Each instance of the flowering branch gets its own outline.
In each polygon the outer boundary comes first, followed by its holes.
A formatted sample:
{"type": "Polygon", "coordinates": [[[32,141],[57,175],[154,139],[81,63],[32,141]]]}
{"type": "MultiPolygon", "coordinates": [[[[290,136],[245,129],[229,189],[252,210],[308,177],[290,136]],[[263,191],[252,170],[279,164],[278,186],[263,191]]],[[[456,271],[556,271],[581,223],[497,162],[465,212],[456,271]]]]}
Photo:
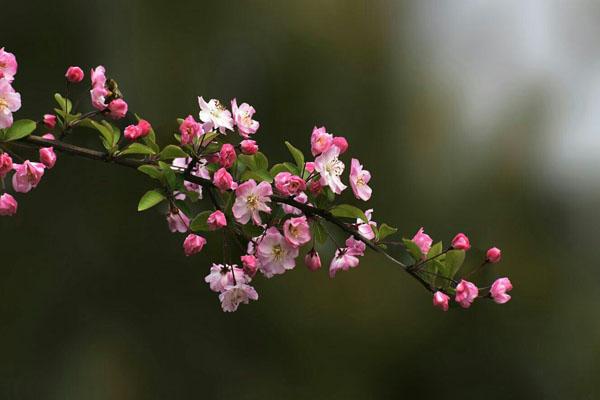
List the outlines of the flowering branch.
{"type": "MultiPolygon", "coordinates": [[[[373,210],[363,210],[353,205],[336,203],[336,199],[347,187],[341,179],[346,167],[341,157],[349,148],[345,138],[328,133],[324,127],[314,128],[311,137],[311,151],[314,161],[306,161],[304,152],[285,141],[293,161],[271,165],[252,138],[259,128],[259,122],[253,119],[256,110],[245,102],[239,106],[234,98],[230,111],[214,98],[207,102],[199,96],[199,122],[191,115],[178,121],[177,143],[160,148],[151,124],[135,115],[136,122],[123,127],[108,120],[125,120],[132,115],[116,82],[106,77],[106,69],[101,66],[91,70],[91,104],[94,110],[81,113],[75,110],[69,97],[71,85],[80,83],[85,75],[79,67],[70,67],[66,72],[67,88],[65,96],[54,94],[58,106],[39,123],[29,120],[13,121],[12,114],[20,109],[21,97],[12,87],[17,68],[15,56],[0,48],[0,176],[4,192],[0,197],[0,215],[15,215],[18,207],[16,199],[8,192],[5,177],[12,172],[12,190],[17,193],[27,193],[37,186],[46,172],[56,164],[58,152],[137,169],[158,182],[158,187],[145,193],[138,204],[138,210],[143,211],[165,202],[168,206],[167,222],[172,232],[187,233],[182,249],[187,256],[199,253],[208,242],[199,232],[223,231],[224,259],[229,260],[234,252],[227,247],[230,239],[239,247],[241,264],[213,264],[205,280],[213,291],[218,292],[223,311],[235,311],[240,304],[258,299],[258,293],[250,284],[258,272],[268,279],[294,268],[302,250],[307,250],[303,261],[311,271],[319,270],[322,265],[318,248],[328,240],[333,240],[337,248],[329,266],[329,277],[358,266],[367,248],[384,256],[414,278],[433,295],[433,304],[446,311],[449,307],[451,296],[462,308],[468,308],[477,297],[488,297],[501,304],[510,300],[511,281],[501,277],[489,288],[478,287],[473,283],[457,277],[470,246],[469,239],[461,232],[452,241],[451,246],[444,250],[441,242],[435,243],[421,228],[412,239],[402,239],[403,250],[413,262],[406,264],[389,254],[384,239],[398,232],[396,228],[372,221],[373,210]],[[70,134],[85,134],[85,130],[97,132],[104,151],[74,145],[65,141],[70,134]],[[20,147],[38,149],[40,162],[14,163],[11,156],[20,147]],[[348,237],[343,246],[338,245],[327,229],[326,224],[332,224],[348,237]],[[242,139],[238,142],[228,132],[237,132],[242,139]],[[41,136],[32,134],[37,130],[49,131],[41,136]]],[[[371,198],[370,173],[353,157],[350,166],[349,183],[357,200],[367,201],[371,198]]],[[[500,261],[501,251],[495,247],[488,250],[482,265],[465,276],[478,272],[481,267],[500,261]]]]}

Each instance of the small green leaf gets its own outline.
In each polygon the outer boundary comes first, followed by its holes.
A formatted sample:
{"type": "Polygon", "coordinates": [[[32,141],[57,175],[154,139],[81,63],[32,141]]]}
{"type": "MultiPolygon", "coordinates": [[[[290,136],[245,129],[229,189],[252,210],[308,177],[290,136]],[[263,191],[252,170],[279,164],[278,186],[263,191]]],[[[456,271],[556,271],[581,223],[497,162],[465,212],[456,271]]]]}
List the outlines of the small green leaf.
{"type": "Polygon", "coordinates": [[[313,220],[311,223],[311,228],[312,234],[316,241],[321,244],[325,243],[327,240],[327,233],[323,225],[317,220],[313,220]]]}
{"type": "Polygon", "coordinates": [[[293,173],[288,166],[283,163],[278,163],[280,164],[276,164],[270,169],[270,173],[273,177],[276,175],[281,172],[289,172],[293,173]]]}
{"type": "Polygon", "coordinates": [[[72,108],[72,104],[70,100],[69,99],[65,99],[61,94],[57,93],[55,93],[54,97],[60,108],[67,113],[67,114],[71,112],[72,108]]]}
{"type": "Polygon", "coordinates": [[[465,251],[461,250],[451,250],[446,253],[445,262],[445,267],[443,272],[443,276],[452,279],[458,271],[462,265],[464,261],[465,257],[465,251]]]}
{"type": "Polygon", "coordinates": [[[368,221],[368,220],[363,211],[356,207],[348,204],[343,204],[332,207],[334,208],[330,209],[331,214],[337,217],[342,217],[355,219],[359,218],[364,222],[368,221]]]}
{"type": "Polygon", "coordinates": [[[162,171],[168,185],[171,189],[176,189],[177,187],[177,177],[175,173],[169,164],[167,164],[161,161],[159,161],[159,167],[162,171]]]}
{"type": "Polygon", "coordinates": [[[251,170],[257,170],[257,164],[254,155],[246,155],[242,154],[237,157],[237,160],[245,165],[251,170]]]}
{"type": "Polygon", "coordinates": [[[221,134],[217,131],[213,132],[209,132],[204,134],[200,139],[200,144],[204,147],[205,147],[212,143],[214,139],[220,135],[221,134]]]}
{"type": "Polygon", "coordinates": [[[419,247],[413,241],[409,239],[403,238],[402,240],[406,248],[406,249],[415,260],[420,260],[424,257],[419,247]]]}
{"type": "Polygon", "coordinates": [[[165,199],[165,196],[157,190],[150,190],[143,195],[139,202],[138,207],[138,211],[143,211],[152,207],[158,204],[165,199]]]}
{"type": "Polygon", "coordinates": [[[150,155],[152,155],[156,153],[149,147],[140,143],[131,143],[129,146],[119,153],[119,155],[135,154],[150,155]]]}
{"type": "Polygon", "coordinates": [[[93,120],[89,120],[89,123],[100,133],[103,145],[106,149],[110,151],[113,147],[113,142],[114,138],[112,129],[103,124],[97,122],[93,120]]]}
{"type": "Polygon", "coordinates": [[[430,259],[437,256],[442,253],[443,246],[441,241],[439,242],[438,242],[432,246],[431,247],[427,255],[427,258],[430,259]]]}
{"type": "Polygon", "coordinates": [[[299,170],[302,170],[304,166],[304,156],[302,152],[291,144],[290,142],[286,141],[285,143],[295,162],[299,170]]]}
{"type": "Polygon", "coordinates": [[[36,123],[31,120],[24,119],[15,121],[11,127],[5,130],[3,141],[12,141],[20,139],[29,135],[36,129],[36,123]]]}
{"type": "Polygon", "coordinates": [[[190,225],[190,229],[195,232],[200,231],[208,231],[209,229],[207,222],[207,218],[209,217],[212,212],[213,211],[204,211],[200,213],[191,221],[190,225]]]}
{"type": "Polygon", "coordinates": [[[190,156],[182,149],[178,146],[174,145],[167,145],[159,154],[160,159],[163,160],[169,160],[177,158],[185,158],[190,156]]]}
{"type": "Polygon", "coordinates": [[[249,224],[243,225],[241,228],[245,235],[251,238],[259,237],[263,232],[263,228],[260,227],[250,223],[249,224]]]}
{"type": "Polygon", "coordinates": [[[138,166],[138,170],[143,173],[155,179],[162,180],[163,176],[163,174],[159,168],[155,166],[149,165],[143,165],[139,167],[138,166]]]}
{"type": "Polygon", "coordinates": [[[390,226],[384,223],[382,223],[378,230],[377,240],[382,240],[391,235],[397,232],[398,229],[390,226]]]}
{"type": "Polygon", "coordinates": [[[254,181],[258,182],[266,181],[270,183],[274,180],[273,179],[267,170],[247,170],[241,175],[241,180],[244,181],[251,179],[256,180],[254,181]]]}
{"type": "Polygon", "coordinates": [[[261,152],[257,152],[254,156],[257,171],[258,170],[267,170],[269,165],[267,157],[261,152]]]}

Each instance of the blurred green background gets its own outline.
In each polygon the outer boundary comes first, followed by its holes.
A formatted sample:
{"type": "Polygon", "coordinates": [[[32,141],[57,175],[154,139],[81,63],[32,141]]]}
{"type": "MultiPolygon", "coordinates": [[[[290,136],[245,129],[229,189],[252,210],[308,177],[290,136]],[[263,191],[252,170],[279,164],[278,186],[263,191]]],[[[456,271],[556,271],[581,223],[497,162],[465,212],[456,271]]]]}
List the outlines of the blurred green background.
{"type": "MultiPolygon", "coordinates": [[[[198,113],[196,95],[228,101],[234,96],[255,106],[261,127],[256,137],[273,162],[288,157],[283,141],[288,140],[308,152],[310,131],[315,123],[349,139],[351,156],[357,156],[372,173],[374,220],[388,222],[410,237],[422,225],[434,238],[448,241],[458,230],[469,234],[474,245],[471,256],[478,259],[491,244],[503,248],[504,262],[482,274],[482,283],[507,273],[514,283],[513,300],[503,307],[483,300],[467,311],[439,312],[418,284],[379,256],[366,256],[359,268],[330,280],[324,270],[314,274],[301,267],[271,280],[255,280],[261,300],[227,315],[203,280],[211,263],[223,257],[217,244],[192,259],[182,256],[182,236],[169,233],[163,216],[156,211],[136,213],[137,200],[153,183],[133,170],[63,156],[34,192],[19,198],[19,215],[1,220],[0,305],[0,399],[272,399],[431,399],[600,399],[600,321],[597,310],[600,173],[598,169],[600,110],[600,4],[593,2],[516,1],[466,2],[349,0],[177,1],[131,1],[11,2],[4,5],[1,44],[18,56],[20,68],[14,84],[24,99],[20,117],[38,118],[53,107],[52,92],[64,89],[63,73],[68,65],[94,66],[102,63],[119,82],[131,109],[144,115],[159,131],[162,145],[170,141],[177,117],[198,113]]],[[[73,140],[93,145],[94,138],[86,135],[73,140]]]]}

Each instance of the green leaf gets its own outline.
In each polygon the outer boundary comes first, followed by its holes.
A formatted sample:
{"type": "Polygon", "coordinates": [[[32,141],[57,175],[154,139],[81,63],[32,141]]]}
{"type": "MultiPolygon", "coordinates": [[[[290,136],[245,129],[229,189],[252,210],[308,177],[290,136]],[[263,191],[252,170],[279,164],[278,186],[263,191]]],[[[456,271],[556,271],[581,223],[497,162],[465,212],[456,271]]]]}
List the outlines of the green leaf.
{"type": "Polygon", "coordinates": [[[171,189],[176,189],[177,187],[177,177],[175,173],[169,164],[167,164],[161,161],[159,161],[159,167],[162,171],[168,185],[171,189]]]}
{"type": "Polygon", "coordinates": [[[312,234],[315,239],[318,243],[322,244],[326,242],[328,237],[325,229],[323,225],[317,220],[313,220],[311,223],[311,228],[312,234]]]}
{"type": "Polygon", "coordinates": [[[465,251],[461,250],[451,250],[446,253],[444,265],[445,265],[442,275],[448,278],[452,279],[458,271],[462,265],[464,261],[465,257],[465,251]]]}
{"type": "Polygon", "coordinates": [[[251,238],[259,237],[264,231],[263,228],[262,228],[251,223],[245,225],[244,226],[243,224],[241,228],[245,235],[251,238]]]}
{"type": "Polygon", "coordinates": [[[159,154],[160,159],[163,160],[169,160],[177,158],[186,158],[190,156],[182,149],[178,146],[174,145],[167,145],[159,154]]]}
{"type": "Polygon", "coordinates": [[[382,223],[378,230],[377,240],[382,240],[391,235],[397,232],[398,229],[390,226],[384,223],[382,223]]]}
{"type": "Polygon", "coordinates": [[[31,120],[24,119],[15,121],[11,127],[5,130],[3,141],[12,141],[20,139],[29,135],[36,129],[36,123],[31,120]]]}
{"type": "Polygon", "coordinates": [[[257,152],[254,156],[257,171],[258,170],[267,170],[269,165],[267,157],[261,152],[257,152]]]}
{"type": "Polygon", "coordinates": [[[420,260],[424,257],[420,249],[413,241],[409,239],[403,238],[402,240],[406,248],[406,249],[415,260],[420,260]]]}
{"type": "Polygon", "coordinates": [[[159,168],[155,166],[149,165],[143,165],[139,167],[138,166],[138,170],[143,173],[155,179],[162,180],[163,176],[163,174],[159,168]]]}
{"type": "Polygon", "coordinates": [[[208,231],[209,229],[207,222],[207,218],[209,217],[212,212],[213,211],[204,211],[200,213],[191,221],[190,225],[190,229],[195,232],[200,231],[208,231]]]}
{"type": "Polygon", "coordinates": [[[244,181],[251,179],[256,180],[254,181],[258,182],[266,181],[270,183],[274,180],[273,179],[267,170],[247,170],[241,175],[241,180],[244,181]]]}
{"type": "Polygon", "coordinates": [[[285,143],[295,162],[297,166],[300,171],[304,168],[304,156],[302,152],[291,144],[290,142],[286,141],[285,143]]]}
{"type": "Polygon", "coordinates": [[[441,240],[440,242],[438,242],[431,247],[427,255],[427,258],[430,259],[439,255],[440,254],[441,254],[443,247],[441,240]]]}
{"type": "Polygon", "coordinates": [[[237,157],[237,160],[245,165],[251,170],[257,170],[257,164],[254,155],[246,155],[242,154],[237,157]]]}
{"type": "Polygon", "coordinates": [[[57,93],[55,93],[54,97],[60,108],[67,113],[67,114],[71,112],[72,108],[72,104],[70,100],[69,99],[65,99],[61,94],[57,93]]]}
{"type": "Polygon", "coordinates": [[[138,211],[143,211],[148,209],[158,204],[165,199],[165,196],[157,190],[150,190],[143,195],[139,202],[138,207],[138,211]]]}
{"type": "Polygon", "coordinates": [[[129,146],[119,153],[119,155],[135,154],[152,155],[156,153],[149,147],[140,143],[131,143],[129,146]]]}
{"type": "Polygon", "coordinates": [[[341,204],[334,207],[330,209],[331,214],[337,217],[341,217],[350,218],[354,219],[359,218],[364,222],[368,221],[368,220],[363,211],[356,207],[348,204],[341,204]]]}
{"type": "Polygon", "coordinates": [[[276,175],[281,172],[289,172],[293,173],[287,165],[283,163],[278,163],[280,164],[276,164],[270,169],[270,173],[273,177],[276,175]]]}
{"type": "Polygon", "coordinates": [[[217,131],[213,132],[210,132],[206,133],[200,138],[200,142],[203,147],[205,147],[209,145],[214,139],[220,135],[221,134],[217,131]]]}
{"type": "Polygon", "coordinates": [[[110,151],[113,147],[114,136],[112,128],[109,125],[108,127],[104,124],[99,123],[93,120],[89,120],[89,123],[100,133],[103,145],[106,149],[110,151]]]}

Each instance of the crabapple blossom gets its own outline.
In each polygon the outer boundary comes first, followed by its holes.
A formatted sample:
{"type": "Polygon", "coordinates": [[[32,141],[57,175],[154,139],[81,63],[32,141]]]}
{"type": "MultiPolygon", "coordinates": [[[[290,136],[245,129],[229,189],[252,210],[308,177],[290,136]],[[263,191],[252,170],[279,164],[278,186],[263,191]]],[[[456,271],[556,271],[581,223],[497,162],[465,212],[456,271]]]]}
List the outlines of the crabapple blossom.
{"type": "Polygon", "coordinates": [[[98,110],[103,111],[107,108],[106,98],[109,94],[108,90],[102,86],[94,86],[90,91],[92,106],[98,110]]]}
{"type": "Polygon", "coordinates": [[[330,148],[315,159],[315,169],[320,175],[320,183],[324,186],[329,186],[332,191],[336,194],[340,194],[347,186],[341,182],[340,177],[344,171],[345,167],[344,163],[338,159],[340,149],[335,146],[331,146],[330,148]]]}
{"type": "Polygon", "coordinates": [[[227,129],[233,131],[233,126],[234,122],[230,111],[225,108],[218,100],[212,99],[207,103],[202,97],[198,97],[198,101],[200,108],[199,119],[206,124],[206,130],[218,129],[220,133],[224,134],[227,129]]]}
{"type": "Polygon", "coordinates": [[[112,101],[111,101],[109,105],[108,106],[109,111],[109,116],[114,119],[119,119],[123,118],[127,114],[128,108],[128,104],[122,99],[116,99],[112,101]]]}
{"type": "Polygon", "coordinates": [[[38,185],[43,175],[44,175],[45,165],[40,163],[32,162],[27,160],[22,164],[13,163],[13,168],[15,171],[12,180],[13,187],[16,192],[23,193],[27,193],[38,185]]]}
{"type": "Polygon", "coordinates": [[[12,171],[13,167],[13,161],[11,157],[8,153],[0,153],[0,178],[2,178],[11,171],[12,171]]]}
{"type": "Polygon", "coordinates": [[[462,233],[458,233],[453,239],[451,243],[452,248],[459,250],[469,250],[471,246],[468,237],[462,233]]]}
{"type": "Polygon", "coordinates": [[[236,283],[247,283],[251,280],[245,274],[243,270],[236,265],[220,264],[213,264],[209,274],[205,278],[205,282],[209,284],[210,289],[216,292],[223,292],[227,286],[233,285],[236,283]]]}
{"type": "Polygon", "coordinates": [[[229,172],[224,168],[220,168],[220,169],[216,171],[213,177],[213,184],[222,192],[229,190],[235,189],[237,185],[233,180],[233,178],[229,172]]]}
{"type": "Polygon", "coordinates": [[[306,183],[301,177],[294,175],[289,172],[283,171],[285,172],[279,172],[274,178],[274,184],[276,188],[281,194],[289,196],[293,196],[306,189],[306,183]]]}
{"type": "Polygon", "coordinates": [[[369,171],[363,169],[363,167],[357,159],[352,158],[351,162],[350,183],[354,194],[356,198],[364,201],[368,201],[372,194],[372,189],[368,185],[371,178],[371,175],[369,171]]]}
{"type": "Polygon", "coordinates": [[[140,119],[137,125],[140,131],[140,137],[144,137],[148,135],[151,132],[152,128],[151,124],[146,120],[142,119],[140,119]]]}
{"type": "Polygon", "coordinates": [[[275,275],[282,274],[287,270],[295,268],[295,260],[298,256],[299,252],[298,248],[289,243],[281,233],[274,227],[268,228],[256,249],[256,255],[259,262],[259,270],[268,278],[275,275]]]}
{"type": "Polygon", "coordinates": [[[511,296],[505,293],[513,289],[512,284],[508,278],[504,277],[496,280],[492,285],[490,291],[490,295],[494,301],[498,304],[503,304],[507,302],[511,299],[511,296]]]}
{"type": "Polygon", "coordinates": [[[412,239],[412,242],[415,243],[420,250],[424,257],[427,255],[430,249],[433,242],[432,238],[424,232],[424,228],[422,226],[417,232],[412,239]]]}
{"type": "Polygon", "coordinates": [[[309,270],[314,271],[315,271],[321,268],[321,261],[319,253],[313,248],[306,254],[305,259],[305,263],[309,270]]]}
{"type": "Polygon", "coordinates": [[[0,129],[3,129],[11,127],[13,123],[13,113],[17,111],[21,108],[21,95],[15,91],[8,80],[5,78],[0,78],[0,129]]]}
{"type": "Polygon", "coordinates": [[[258,269],[258,261],[254,255],[252,255],[246,254],[248,255],[241,256],[242,266],[243,264],[243,269],[246,274],[251,277],[254,277],[258,269]]]}
{"type": "Polygon", "coordinates": [[[323,189],[323,187],[320,180],[316,179],[317,180],[312,180],[307,184],[309,191],[315,196],[319,196],[323,189]]]}
{"type": "Polygon", "coordinates": [[[364,213],[367,218],[367,221],[363,221],[361,218],[357,218],[356,222],[357,224],[357,229],[360,234],[365,238],[372,241],[375,237],[375,233],[373,227],[377,227],[377,223],[371,220],[372,218],[373,209],[367,209],[364,213]]]}
{"type": "Polygon", "coordinates": [[[43,122],[47,128],[52,129],[54,129],[56,125],[57,121],[57,119],[56,115],[50,114],[45,114],[43,117],[43,122]]]}
{"type": "Polygon", "coordinates": [[[18,208],[18,204],[14,197],[7,193],[5,193],[0,196],[0,216],[11,216],[16,214],[18,208]]]}
{"type": "MultiPolygon", "coordinates": [[[[333,143],[333,136],[326,132],[326,127],[319,127],[321,128],[314,127],[311,136],[311,152],[314,157],[329,150],[333,143]]],[[[339,151],[340,149],[338,147],[338,155],[340,154],[339,151]]]]}
{"type": "Polygon", "coordinates": [[[496,263],[500,262],[501,258],[501,250],[496,247],[491,247],[493,248],[488,249],[486,253],[486,261],[490,262],[491,263],[496,263]]]}
{"type": "Polygon", "coordinates": [[[128,125],[124,130],[124,136],[127,140],[132,141],[134,141],[141,136],[141,132],[140,128],[136,125],[128,125]]]}
{"type": "Polygon", "coordinates": [[[70,82],[73,83],[78,83],[82,81],[84,77],[84,73],[82,69],[80,67],[76,66],[72,66],[67,69],[67,70],[65,74],[66,79],[70,82]]]}
{"type": "Polygon", "coordinates": [[[172,233],[177,232],[184,233],[188,231],[189,225],[190,220],[184,213],[179,210],[171,211],[167,216],[167,220],[169,228],[172,233]]]}
{"type": "Polygon", "coordinates": [[[192,115],[188,115],[180,125],[179,129],[181,136],[181,144],[191,144],[196,137],[200,137],[204,132],[202,125],[200,123],[196,122],[192,115]]]}
{"type": "Polygon", "coordinates": [[[331,278],[335,277],[337,271],[341,270],[346,271],[359,265],[359,256],[363,256],[366,248],[366,244],[351,237],[346,240],[346,248],[337,249],[335,255],[330,264],[329,274],[331,278]]]}
{"type": "Polygon", "coordinates": [[[12,53],[5,51],[3,46],[0,50],[0,79],[5,78],[8,82],[12,82],[17,72],[18,64],[16,58],[12,53]]]}
{"type": "Polygon", "coordinates": [[[461,307],[465,308],[469,308],[474,300],[477,298],[479,291],[476,285],[470,282],[463,279],[458,284],[456,287],[456,293],[455,300],[461,307]]]}
{"type": "Polygon", "coordinates": [[[53,147],[47,147],[39,149],[39,153],[40,161],[49,169],[53,168],[56,162],[57,158],[57,157],[54,151],[53,147]]]}
{"type": "Polygon", "coordinates": [[[314,162],[305,162],[305,164],[304,166],[306,171],[310,173],[314,172],[315,166],[314,162]]]}
{"type": "Polygon", "coordinates": [[[250,285],[243,283],[238,283],[234,285],[227,286],[223,292],[219,296],[223,311],[228,312],[235,312],[240,304],[248,304],[250,300],[258,300],[258,295],[255,289],[250,285]]]}
{"type": "Polygon", "coordinates": [[[92,86],[93,88],[98,87],[104,87],[106,84],[107,79],[106,78],[106,70],[101,64],[94,69],[92,69],[90,75],[92,86]]]}
{"type": "Polygon", "coordinates": [[[243,138],[247,139],[249,135],[253,134],[258,130],[260,125],[258,121],[253,120],[252,118],[255,112],[255,109],[247,103],[243,103],[238,107],[236,98],[231,101],[233,119],[235,124],[238,128],[240,134],[243,138]]]}
{"type": "Polygon", "coordinates": [[[283,226],[283,230],[285,238],[288,242],[294,246],[299,247],[309,242],[311,239],[310,229],[307,220],[305,216],[298,217],[292,218],[286,220],[283,226]]]}
{"type": "Polygon", "coordinates": [[[221,228],[227,226],[227,222],[225,214],[221,211],[217,210],[212,213],[211,213],[207,219],[207,223],[210,230],[216,230],[221,228]]]}
{"type": "Polygon", "coordinates": [[[433,305],[443,310],[443,311],[447,311],[449,307],[449,296],[444,293],[440,291],[436,291],[433,296],[433,305]]]}
{"type": "Polygon", "coordinates": [[[247,139],[240,141],[240,146],[242,153],[248,155],[252,155],[257,153],[259,148],[257,144],[256,145],[256,141],[248,139],[247,139]]]}
{"type": "Polygon", "coordinates": [[[188,256],[199,253],[203,248],[207,242],[205,238],[201,236],[193,234],[189,234],[184,241],[183,246],[185,255],[188,256]]]}
{"type": "Polygon", "coordinates": [[[222,167],[227,169],[232,167],[236,159],[236,155],[235,148],[229,143],[223,144],[219,153],[219,163],[222,167]]]}
{"type": "Polygon", "coordinates": [[[247,224],[251,217],[255,225],[259,225],[262,223],[260,215],[260,212],[271,213],[271,208],[266,204],[271,202],[270,196],[273,194],[271,186],[268,182],[261,182],[257,185],[253,179],[250,179],[238,186],[235,192],[236,198],[232,208],[233,215],[238,223],[247,224]]]}
{"type": "Polygon", "coordinates": [[[348,142],[345,138],[340,136],[337,136],[333,138],[332,144],[340,149],[340,154],[342,154],[346,152],[349,146],[348,142]]]}

